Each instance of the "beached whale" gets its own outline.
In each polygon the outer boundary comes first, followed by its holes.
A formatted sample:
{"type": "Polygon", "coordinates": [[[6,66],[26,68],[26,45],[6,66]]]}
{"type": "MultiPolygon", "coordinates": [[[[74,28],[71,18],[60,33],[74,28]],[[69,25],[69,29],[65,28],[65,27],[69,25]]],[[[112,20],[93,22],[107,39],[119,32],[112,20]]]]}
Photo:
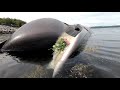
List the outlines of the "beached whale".
{"type": "MultiPolygon", "coordinates": [[[[44,56],[44,58],[46,58],[48,54],[51,54],[53,58],[50,63],[49,63],[47,68],[51,68],[54,69],[53,73],[53,77],[55,77],[60,70],[61,68],[64,64],[76,50],[80,48],[79,46],[84,42],[88,42],[87,41],[92,33],[91,33],[90,29],[79,24],[73,25],[69,25],[65,23],[55,19],[49,18],[45,18],[41,19],[35,20],[31,22],[26,24],[21,27],[15,32],[12,35],[8,40],[2,43],[0,47],[2,52],[11,52],[20,53],[19,55],[23,54],[24,56],[26,51],[27,53],[31,52],[34,53],[34,51],[38,53],[40,57],[44,56]],[[56,54],[52,54],[51,50],[49,51],[59,38],[62,38],[60,37],[67,39],[67,40],[69,43],[68,47],[67,45],[65,49],[66,50],[63,50],[56,58],[56,54]]],[[[28,55],[29,57],[29,54],[28,55]]]]}

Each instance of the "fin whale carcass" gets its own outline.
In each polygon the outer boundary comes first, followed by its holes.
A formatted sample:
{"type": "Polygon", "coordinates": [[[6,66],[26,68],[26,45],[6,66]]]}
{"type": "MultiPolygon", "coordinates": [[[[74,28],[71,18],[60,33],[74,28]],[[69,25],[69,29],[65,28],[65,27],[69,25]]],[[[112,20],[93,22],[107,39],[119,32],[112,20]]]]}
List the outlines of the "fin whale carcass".
{"type": "MultiPolygon", "coordinates": [[[[29,57],[32,54],[29,54],[30,50],[31,51],[33,55],[37,50],[37,55],[38,53],[41,59],[42,56],[46,58],[50,54],[48,49],[52,48],[52,47],[56,42],[58,39],[62,37],[63,38],[69,42],[69,45],[60,53],[58,55],[54,54],[52,55],[53,59],[48,65],[48,68],[53,69],[54,69],[53,73],[53,77],[54,77],[58,74],[61,69],[61,68],[64,64],[71,56],[74,52],[81,48],[81,46],[79,46],[83,44],[83,42],[87,42],[88,38],[90,37],[92,33],[90,29],[79,24],[75,25],[69,25],[65,23],[55,19],[49,18],[42,18],[44,19],[40,19],[32,21],[31,22],[26,24],[21,27],[15,32],[12,35],[8,40],[2,43],[0,47],[2,46],[1,51],[4,52],[16,52],[21,56],[21,54],[22,54],[29,57]],[[19,52],[23,52],[21,53],[19,54],[19,52]],[[28,54],[25,54],[26,51],[27,53],[28,54]],[[34,50],[35,52],[33,52],[34,50]]],[[[51,49],[50,52],[51,50],[53,54],[53,52],[51,49]]]]}
{"type": "Polygon", "coordinates": [[[7,42],[5,43],[1,49],[2,52],[17,51],[28,51],[41,50],[42,52],[42,49],[47,50],[51,48],[52,46],[56,41],[60,35],[64,32],[67,27],[67,25],[60,21],[55,19],[49,18],[42,18],[44,19],[40,19],[32,21],[31,22],[26,24],[21,27],[15,32],[13,34],[7,42]]]}

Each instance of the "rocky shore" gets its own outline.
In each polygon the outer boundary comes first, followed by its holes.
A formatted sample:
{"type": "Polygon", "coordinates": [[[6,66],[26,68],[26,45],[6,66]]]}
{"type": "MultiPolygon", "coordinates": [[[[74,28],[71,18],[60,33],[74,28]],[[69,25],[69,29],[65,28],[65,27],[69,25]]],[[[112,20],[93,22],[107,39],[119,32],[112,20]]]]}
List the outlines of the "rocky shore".
{"type": "Polygon", "coordinates": [[[16,27],[12,27],[4,25],[0,25],[0,34],[11,34],[15,32],[18,28],[16,27]]]}

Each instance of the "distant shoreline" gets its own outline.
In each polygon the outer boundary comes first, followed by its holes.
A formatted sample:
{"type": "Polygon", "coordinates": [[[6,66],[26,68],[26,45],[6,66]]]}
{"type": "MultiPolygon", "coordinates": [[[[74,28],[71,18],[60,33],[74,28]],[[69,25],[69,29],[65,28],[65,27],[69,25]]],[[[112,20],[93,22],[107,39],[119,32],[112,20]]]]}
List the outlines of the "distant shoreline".
{"type": "Polygon", "coordinates": [[[116,27],[120,27],[120,25],[116,25],[112,26],[94,26],[90,28],[107,28],[116,27]]]}

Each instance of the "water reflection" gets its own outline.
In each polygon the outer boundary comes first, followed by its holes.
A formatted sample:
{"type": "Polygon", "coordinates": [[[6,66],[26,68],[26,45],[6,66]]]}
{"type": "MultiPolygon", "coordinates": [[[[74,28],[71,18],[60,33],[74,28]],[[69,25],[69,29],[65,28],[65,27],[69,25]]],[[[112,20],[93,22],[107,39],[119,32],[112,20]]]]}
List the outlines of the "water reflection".
{"type": "Polygon", "coordinates": [[[52,51],[45,51],[47,52],[43,51],[41,54],[39,51],[30,51],[28,52],[8,52],[7,54],[18,59],[20,60],[18,61],[29,63],[39,64],[43,65],[49,62],[50,62],[50,61],[52,58],[52,51]]]}

